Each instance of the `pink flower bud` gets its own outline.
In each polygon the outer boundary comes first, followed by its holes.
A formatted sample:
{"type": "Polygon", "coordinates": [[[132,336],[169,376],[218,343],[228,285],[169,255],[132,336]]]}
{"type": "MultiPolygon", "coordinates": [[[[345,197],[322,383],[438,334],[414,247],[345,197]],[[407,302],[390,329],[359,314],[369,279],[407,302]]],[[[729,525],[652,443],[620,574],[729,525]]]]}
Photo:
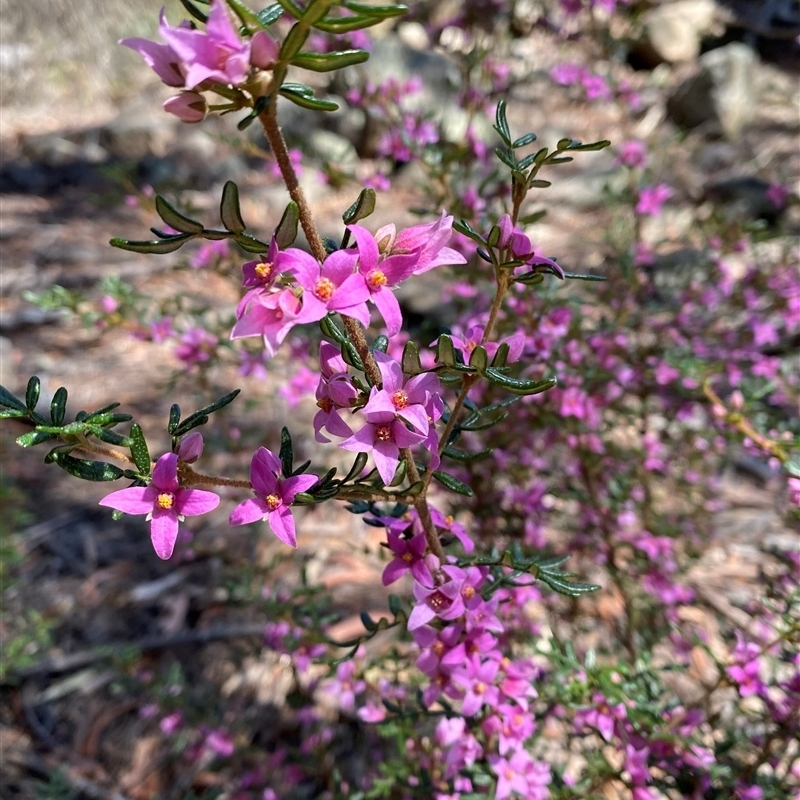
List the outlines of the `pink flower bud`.
{"type": "Polygon", "coordinates": [[[207,113],[207,104],[205,99],[202,94],[194,91],[184,91],[170,98],[164,102],[163,106],[166,111],[176,116],[184,122],[189,123],[199,123],[204,119],[207,113]]]}
{"type": "Polygon", "coordinates": [[[177,453],[180,460],[187,463],[195,463],[202,453],[204,445],[202,434],[198,432],[191,432],[182,438],[179,444],[177,453]]]}
{"type": "Polygon", "coordinates": [[[250,51],[250,64],[260,69],[272,69],[278,58],[279,52],[279,48],[276,42],[264,31],[259,31],[251,38],[250,51]]]}

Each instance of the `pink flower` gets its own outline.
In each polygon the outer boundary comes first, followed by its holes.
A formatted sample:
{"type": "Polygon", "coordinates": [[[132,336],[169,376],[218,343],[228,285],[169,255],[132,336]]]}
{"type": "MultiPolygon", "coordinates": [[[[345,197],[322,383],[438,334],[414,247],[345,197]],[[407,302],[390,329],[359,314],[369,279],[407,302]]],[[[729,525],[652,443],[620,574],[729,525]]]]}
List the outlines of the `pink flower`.
{"type": "Polygon", "coordinates": [[[644,166],[647,155],[647,147],[646,143],[640,140],[629,140],[622,143],[620,146],[617,158],[618,163],[631,167],[640,167],[644,166]]]}
{"type": "Polygon", "coordinates": [[[782,209],[786,204],[786,202],[791,193],[789,188],[781,184],[775,183],[769,185],[765,192],[766,197],[776,209],[782,209]]]}
{"type": "Polygon", "coordinates": [[[394,557],[385,568],[382,575],[383,586],[389,585],[399,579],[406,572],[410,570],[417,580],[429,578],[428,572],[423,560],[427,547],[427,543],[424,533],[418,533],[408,538],[389,529],[387,535],[388,546],[394,557]]]}
{"type": "Polygon", "coordinates": [[[206,513],[216,508],[220,501],[220,497],[212,492],[196,489],[180,488],[177,472],[178,454],[168,453],[159,458],[153,470],[150,487],[132,487],[114,492],[102,499],[99,504],[131,515],[146,514],[151,524],[151,539],[157,555],[162,559],[169,559],[173,552],[178,535],[179,523],[186,516],[194,516],[206,513]]]}
{"type": "Polygon", "coordinates": [[[208,109],[207,103],[203,95],[195,91],[184,91],[176,95],[167,99],[163,104],[163,108],[168,112],[176,116],[182,121],[186,123],[198,123],[205,119],[208,109]]]}
{"type": "Polygon", "coordinates": [[[338,348],[327,342],[322,342],[320,346],[320,367],[321,373],[316,390],[316,399],[319,410],[313,420],[316,441],[323,442],[331,441],[321,433],[323,429],[336,436],[347,437],[352,435],[352,430],[339,414],[341,409],[349,409],[360,393],[351,381],[346,363],[342,357],[338,348]]]}
{"type": "Polygon", "coordinates": [[[659,185],[643,187],[640,191],[639,198],[635,209],[637,214],[644,215],[658,216],[665,201],[672,197],[674,193],[671,187],[665,184],[657,184],[659,185]]]}
{"type": "Polygon", "coordinates": [[[175,356],[181,360],[189,367],[208,361],[216,348],[218,340],[211,332],[199,327],[193,327],[181,337],[181,343],[175,350],[175,356]]]}
{"type": "Polygon", "coordinates": [[[316,483],[318,479],[312,475],[299,475],[280,480],[281,464],[279,458],[266,448],[260,447],[253,456],[251,461],[250,480],[256,497],[244,501],[234,508],[229,517],[229,524],[234,525],[248,524],[263,519],[267,521],[273,533],[283,542],[292,547],[297,547],[295,526],[290,507],[297,493],[304,492],[316,483]]]}
{"type": "Polygon", "coordinates": [[[391,289],[412,275],[417,265],[417,257],[415,253],[390,256],[381,260],[377,243],[371,234],[362,226],[352,225],[347,227],[356,240],[359,256],[359,272],[363,276],[370,294],[369,298],[376,306],[385,322],[388,336],[396,335],[402,326],[402,317],[399,304],[391,289]]]}
{"type": "Polygon", "coordinates": [[[300,322],[301,303],[291,289],[284,289],[269,293],[253,290],[244,297],[237,309],[238,320],[231,331],[231,340],[252,336],[263,336],[265,350],[272,357],[291,329],[300,322]]]}
{"type": "Polygon", "coordinates": [[[228,240],[221,240],[204,242],[192,256],[189,263],[192,268],[197,269],[209,266],[215,263],[229,254],[229,249],[228,240]]]}
{"type": "Polygon", "coordinates": [[[250,68],[250,42],[242,42],[232,24],[224,0],[215,0],[211,6],[205,32],[185,27],[170,28],[167,24],[160,27],[161,36],[178,59],[185,76],[185,88],[192,89],[208,80],[219,83],[237,85],[246,81],[250,68]]]}
{"type": "Polygon", "coordinates": [[[298,283],[303,287],[303,305],[298,321],[304,323],[318,321],[332,311],[355,318],[365,326],[369,325],[369,314],[366,303],[370,293],[363,276],[355,271],[358,256],[351,251],[339,250],[329,255],[321,265],[309,254],[294,247],[282,252],[281,264],[293,270],[298,283]]]}
{"type": "MultiPolygon", "coordinates": [[[[120,39],[120,44],[135,50],[142,56],[147,65],[151,67],[165,84],[172,87],[182,87],[186,85],[180,57],[175,52],[169,45],[160,44],[139,38],[120,39]]],[[[165,32],[173,30],[166,21],[165,11],[162,7],[159,19],[159,28],[162,38],[166,39],[165,32]]],[[[183,21],[179,27],[185,30],[190,30],[188,21],[183,21]]]]}

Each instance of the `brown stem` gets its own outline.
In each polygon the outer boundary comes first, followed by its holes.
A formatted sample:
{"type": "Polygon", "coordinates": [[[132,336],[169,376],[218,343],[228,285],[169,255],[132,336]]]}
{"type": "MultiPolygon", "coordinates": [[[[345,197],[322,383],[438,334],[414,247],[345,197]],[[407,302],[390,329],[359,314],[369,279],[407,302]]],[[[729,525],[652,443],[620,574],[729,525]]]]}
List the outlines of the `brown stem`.
{"type": "Polygon", "coordinates": [[[365,372],[371,384],[379,388],[382,386],[382,377],[379,369],[365,337],[363,328],[358,321],[350,317],[342,316],[342,320],[346,331],[357,351],[365,372]]]}
{"type": "Polygon", "coordinates": [[[195,472],[191,466],[184,462],[180,462],[179,467],[180,482],[182,486],[223,486],[248,489],[252,488],[251,482],[243,480],[214,476],[205,475],[195,472]]]}
{"type": "Polygon", "coordinates": [[[291,199],[297,204],[299,212],[299,220],[313,255],[320,263],[324,261],[326,253],[322,240],[315,223],[309,206],[298,180],[296,173],[292,166],[287,145],[277,121],[277,92],[272,94],[268,107],[258,116],[276,159],[291,199]]]}
{"type": "Polygon", "coordinates": [[[79,441],[79,449],[94,455],[98,455],[110,458],[127,463],[134,464],[133,459],[127,454],[110,447],[106,447],[92,443],[84,434],[77,434],[76,437],[79,441]]]}

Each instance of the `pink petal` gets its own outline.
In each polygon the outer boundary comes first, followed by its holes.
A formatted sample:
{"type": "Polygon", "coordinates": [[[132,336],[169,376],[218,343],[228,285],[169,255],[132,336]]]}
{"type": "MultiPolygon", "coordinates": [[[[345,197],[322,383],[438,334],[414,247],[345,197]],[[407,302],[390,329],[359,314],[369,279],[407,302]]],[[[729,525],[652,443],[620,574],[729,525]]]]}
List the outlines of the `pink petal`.
{"type": "Polygon", "coordinates": [[[157,491],[150,487],[132,487],[113,492],[98,502],[102,506],[109,507],[122,512],[133,515],[150,513],[153,509],[157,495],[157,491]]]}
{"type": "Polygon", "coordinates": [[[151,520],[151,540],[157,556],[164,560],[169,559],[173,552],[178,535],[179,525],[177,514],[173,509],[164,509],[156,508],[153,512],[153,516],[151,520]]]}
{"type": "Polygon", "coordinates": [[[266,503],[262,498],[249,498],[238,505],[233,509],[229,517],[229,525],[243,525],[262,520],[266,517],[268,510],[266,503]]]}
{"type": "Polygon", "coordinates": [[[387,330],[387,335],[391,337],[397,334],[402,327],[403,320],[399,303],[393,292],[387,288],[381,290],[372,294],[371,298],[381,315],[385,323],[387,330]]]}
{"type": "Polygon", "coordinates": [[[359,271],[363,274],[367,274],[377,266],[379,255],[377,243],[373,237],[366,229],[359,225],[351,225],[347,228],[351,233],[356,241],[360,258],[359,271]]]}
{"type": "Polygon", "coordinates": [[[195,489],[183,489],[176,493],[175,510],[179,515],[190,516],[200,515],[211,511],[219,505],[220,497],[213,492],[195,489]]]}
{"type": "Polygon", "coordinates": [[[287,506],[282,507],[269,513],[268,518],[268,522],[274,534],[285,544],[293,548],[297,547],[295,528],[293,517],[287,506]]]}
{"type": "Polygon", "coordinates": [[[176,493],[180,487],[177,474],[178,455],[173,453],[166,453],[159,458],[153,470],[152,479],[152,485],[160,491],[176,493]]]}
{"type": "Polygon", "coordinates": [[[372,453],[374,462],[384,484],[389,485],[394,478],[395,473],[399,464],[399,450],[396,444],[391,441],[382,442],[377,440],[374,444],[372,453]]]}
{"type": "Polygon", "coordinates": [[[280,495],[284,503],[288,505],[292,503],[296,494],[305,491],[318,482],[318,478],[313,475],[299,475],[281,481],[280,486],[280,495]]]}

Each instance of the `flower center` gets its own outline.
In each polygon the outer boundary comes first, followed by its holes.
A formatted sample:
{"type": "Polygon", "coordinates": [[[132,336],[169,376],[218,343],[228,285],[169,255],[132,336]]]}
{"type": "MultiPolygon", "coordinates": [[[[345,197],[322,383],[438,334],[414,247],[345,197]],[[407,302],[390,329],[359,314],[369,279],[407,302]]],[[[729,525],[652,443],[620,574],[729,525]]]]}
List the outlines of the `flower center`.
{"type": "Polygon", "coordinates": [[[475,587],[467,585],[463,588],[461,593],[463,598],[469,600],[473,598],[475,594],[475,587]]]}
{"type": "Polygon", "coordinates": [[[474,690],[475,694],[482,695],[486,692],[486,685],[482,681],[478,681],[474,686],[474,690]]]}
{"type": "Polygon", "coordinates": [[[256,265],[255,270],[257,277],[263,281],[266,281],[270,276],[273,270],[273,265],[268,262],[256,265]]]}
{"type": "Polygon", "coordinates": [[[404,409],[408,406],[408,394],[402,389],[394,392],[391,396],[391,401],[395,408],[399,410],[404,409]]]}
{"type": "Polygon", "coordinates": [[[438,640],[432,647],[433,652],[438,656],[440,656],[444,653],[445,647],[444,643],[438,640]]]}
{"type": "Polygon", "coordinates": [[[326,278],[320,278],[317,282],[314,289],[314,293],[318,298],[324,302],[329,301],[336,287],[330,279],[326,278]]]}
{"type": "Polygon", "coordinates": [[[372,270],[367,277],[367,283],[370,288],[377,290],[384,286],[388,283],[388,279],[385,273],[380,270],[372,270]]]}
{"type": "Polygon", "coordinates": [[[270,494],[265,497],[266,504],[271,511],[273,511],[281,506],[282,502],[280,497],[275,494],[270,494]]]}
{"type": "Polygon", "coordinates": [[[453,515],[449,515],[445,517],[445,523],[448,528],[453,524],[454,520],[454,516],[453,515]]]}
{"type": "Polygon", "coordinates": [[[162,509],[171,509],[174,504],[174,494],[170,492],[165,492],[159,494],[157,498],[157,505],[162,509]]]}
{"type": "Polygon", "coordinates": [[[383,425],[376,428],[375,434],[375,438],[379,441],[383,442],[390,441],[392,437],[390,425],[383,425]]]}
{"type": "Polygon", "coordinates": [[[334,406],[333,402],[330,397],[323,397],[316,401],[318,402],[316,404],[323,412],[330,413],[334,406]]]}
{"type": "Polygon", "coordinates": [[[411,552],[405,552],[401,557],[405,562],[410,563],[413,561],[413,556],[411,552]]]}
{"type": "Polygon", "coordinates": [[[438,591],[437,591],[428,598],[428,602],[431,608],[435,611],[437,611],[450,606],[450,600],[445,595],[438,591]]]}

